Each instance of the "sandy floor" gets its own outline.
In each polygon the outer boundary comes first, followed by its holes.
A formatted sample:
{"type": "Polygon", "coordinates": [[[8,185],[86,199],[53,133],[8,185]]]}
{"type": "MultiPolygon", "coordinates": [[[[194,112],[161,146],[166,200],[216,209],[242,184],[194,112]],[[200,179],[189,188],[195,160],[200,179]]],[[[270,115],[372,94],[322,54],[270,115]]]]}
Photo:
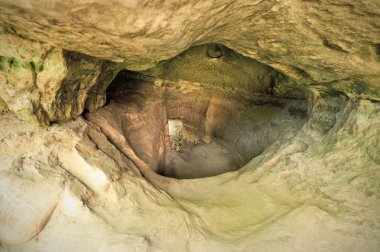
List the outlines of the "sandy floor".
{"type": "Polygon", "coordinates": [[[238,169],[241,164],[239,158],[232,152],[222,145],[215,142],[205,143],[202,141],[197,144],[185,144],[180,151],[171,151],[169,154],[169,165],[165,168],[165,172],[163,175],[170,177],[181,178],[199,178],[218,175],[225,172],[238,169]]]}

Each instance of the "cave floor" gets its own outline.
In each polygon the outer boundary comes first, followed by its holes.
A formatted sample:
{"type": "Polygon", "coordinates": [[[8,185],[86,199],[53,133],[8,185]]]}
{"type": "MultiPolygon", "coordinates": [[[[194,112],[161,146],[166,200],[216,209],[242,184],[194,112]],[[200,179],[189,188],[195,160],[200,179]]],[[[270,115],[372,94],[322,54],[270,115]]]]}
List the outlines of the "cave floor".
{"type": "Polygon", "coordinates": [[[213,176],[240,168],[242,164],[242,162],[237,154],[221,144],[213,141],[206,143],[201,141],[195,144],[190,143],[184,144],[180,151],[171,150],[168,155],[168,163],[166,166],[162,175],[169,177],[180,178],[199,178],[213,176]]]}

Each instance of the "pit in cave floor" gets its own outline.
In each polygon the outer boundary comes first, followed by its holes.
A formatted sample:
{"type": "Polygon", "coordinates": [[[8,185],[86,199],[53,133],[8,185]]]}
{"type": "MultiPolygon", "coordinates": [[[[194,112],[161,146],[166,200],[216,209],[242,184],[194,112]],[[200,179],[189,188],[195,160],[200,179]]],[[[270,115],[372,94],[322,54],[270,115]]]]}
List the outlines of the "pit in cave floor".
{"type": "Polygon", "coordinates": [[[244,164],[244,161],[240,155],[234,149],[217,142],[216,140],[210,140],[210,142],[205,142],[202,140],[198,140],[194,142],[188,140],[183,136],[185,133],[182,121],[177,119],[169,119],[168,124],[169,128],[170,150],[167,154],[167,163],[162,171],[162,175],[170,177],[190,178],[197,177],[207,177],[238,169],[244,164]]]}
{"type": "Polygon", "coordinates": [[[273,143],[292,136],[300,129],[307,119],[307,99],[293,98],[280,98],[265,94],[245,94],[237,92],[229,93],[194,83],[190,82],[157,81],[126,71],[122,71],[110,86],[107,92],[108,104],[95,112],[86,114],[86,118],[96,124],[103,122],[101,126],[103,130],[117,132],[113,136],[118,135],[124,137],[136,155],[158,173],[164,176],[183,179],[213,176],[226,172],[239,169],[250,160],[259,155],[273,143]]]}

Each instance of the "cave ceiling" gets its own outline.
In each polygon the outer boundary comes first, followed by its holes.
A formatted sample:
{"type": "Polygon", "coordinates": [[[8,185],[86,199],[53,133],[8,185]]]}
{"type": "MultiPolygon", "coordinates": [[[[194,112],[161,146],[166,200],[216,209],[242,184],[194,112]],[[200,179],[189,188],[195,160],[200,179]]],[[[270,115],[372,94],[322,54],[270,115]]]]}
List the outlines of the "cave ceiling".
{"type": "Polygon", "coordinates": [[[77,1],[17,0],[0,0],[0,251],[319,251],[379,251],[380,239],[380,2],[376,0],[217,0],[164,1],[84,0],[77,1]]]}

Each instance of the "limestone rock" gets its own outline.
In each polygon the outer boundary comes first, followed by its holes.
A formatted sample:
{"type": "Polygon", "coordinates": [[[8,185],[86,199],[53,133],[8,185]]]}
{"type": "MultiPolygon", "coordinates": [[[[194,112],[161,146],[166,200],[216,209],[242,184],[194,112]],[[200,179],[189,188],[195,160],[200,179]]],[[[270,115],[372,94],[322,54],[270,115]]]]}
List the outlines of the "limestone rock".
{"type": "MultiPolygon", "coordinates": [[[[379,15],[379,2],[370,0],[360,1],[341,0],[337,1],[324,0],[316,1],[211,1],[167,1],[163,4],[159,1],[84,1],[54,2],[43,0],[21,1],[3,0],[0,10],[2,26],[16,35],[34,40],[47,41],[56,47],[79,52],[113,61],[122,62],[129,70],[142,70],[153,66],[159,61],[171,58],[193,45],[212,42],[223,44],[244,55],[253,58],[305,83],[327,83],[349,78],[354,79],[355,87],[362,84],[379,88],[379,29],[377,22],[379,15]]],[[[367,92],[360,92],[355,95],[371,95],[367,92]]],[[[339,88],[346,90],[345,84],[339,88]]]]}
{"type": "MultiPolygon", "coordinates": [[[[45,109],[49,116],[49,120],[52,122],[66,121],[75,118],[81,114],[85,108],[91,111],[101,106],[106,102],[105,97],[105,90],[116,75],[120,69],[117,65],[84,55],[72,52],[63,51],[63,56],[64,62],[66,65],[67,73],[61,82],[56,83],[55,88],[56,92],[47,97],[50,101],[48,107],[45,109]]],[[[47,75],[54,76],[54,69],[47,75]]],[[[44,96],[45,92],[41,91],[42,95],[44,96]]]]}
{"type": "Polygon", "coordinates": [[[24,39],[10,34],[1,34],[0,39],[2,46],[0,50],[0,88],[4,91],[0,92],[0,98],[6,103],[8,108],[21,118],[30,122],[48,124],[59,121],[66,121],[75,118],[83,112],[85,108],[92,111],[105,103],[105,90],[120,69],[116,64],[108,62],[91,57],[54,48],[49,45],[24,39]]]}
{"type": "Polygon", "coordinates": [[[314,97],[311,118],[292,139],[272,144],[263,154],[252,160],[240,170],[209,178],[184,180],[155,177],[145,173],[145,178],[131,171],[134,164],[126,162],[116,147],[123,146],[118,143],[112,148],[112,136],[106,139],[95,125],[88,125],[80,119],[70,124],[55,125],[46,130],[33,127],[24,123],[8,113],[2,116],[0,122],[8,132],[3,131],[0,140],[0,184],[9,189],[0,191],[14,203],[16,199],[23,204],[15,205],[1,203],[1,220],[7,228],[7,214],[37,208],[42,210],[37,212],[30,210],[27,215],[14,215],[20,225],[12,227],[20,235],[16,236],[5,231],[1,233],[1,249],[8,251],[27,251],[33,248],[49,250],[62,243],[63,248],[72,249],[84,246],[93,249],[94,243],[107,249],[126,248],[119,239],[127,239],[131,248],[174,251],[187,249],[191,251],[204,250],[230,251],[237,248],[244,251],[254,248],[277,251],[331,250],[335,251],[351,248],[357,251],[375,251],[379,246],[379,227],[380,193],[378,185],[380,167],[375,149],[379,140],[379,104],[366,100],[359,101],[322,94],[314,97]],[[17,180],[38,195],[33,197],[12,187],[6,182],[18,175],[17,180]],[[77,230],[87,230],[89,225],[94,225],[80,241],[74,237],[84,235],[77,230]],[[42,200],[41,196],[49,187],[49,202],[42,200]],[[46,224],[44,229],[39,228],[42,222],[46,224]],[[95,144],[90,142],[87,136],[94,140],[95,144]],[[62,193],[58,199],[55,193],[62,193]],[[105,180],[97,180],[100,176],[105,180]],[[67,186],[63,187],[63,180],[67,186]]]}
{"type": "Polygon", "coordinates": [[[34,106],[38,100],[40,94],[36,90],[36,71],[40,71],[43,63],[43,58],[49,49],[49,47],[45,45],[20,38],[19,37],[7,34],[2,34],[0,37],[0,42],[2,46],[0,48],[0,58],[1,62],[0,69],[0,89],[1,87],[0,98],[8,105],[6,106],[20,117],[27,121],[37,121],[34,111],[34,106]]]}
{"type": "Polygon", "coordinates": [[[380,2],[369,0],[238,0],[142,1],[102,0],[58,1],[36,0],[0,0],[0,251],[54,251],[93,250],[116,251],[125,250],[148,251],[377,251],[380,246],[380,130],[380,42],[379,31],[380,2]],[[190,179],[176,179],[159,174],[169,145],[167,119],[186,115],[182,137],[186,140],[208,142],[219,137],[240,152],[246,164],[239,169],[210,177],[190,179]],[[150,81],[148,88],[139,90],[133,81],[125,94],[109,84],[123,67],[136,76],[139,82],[150,81]],[[50,124],[50,127],[38,127],[27,122],[50,124]],[[249,106],[261,108],[249,113],[249,106]]]}

